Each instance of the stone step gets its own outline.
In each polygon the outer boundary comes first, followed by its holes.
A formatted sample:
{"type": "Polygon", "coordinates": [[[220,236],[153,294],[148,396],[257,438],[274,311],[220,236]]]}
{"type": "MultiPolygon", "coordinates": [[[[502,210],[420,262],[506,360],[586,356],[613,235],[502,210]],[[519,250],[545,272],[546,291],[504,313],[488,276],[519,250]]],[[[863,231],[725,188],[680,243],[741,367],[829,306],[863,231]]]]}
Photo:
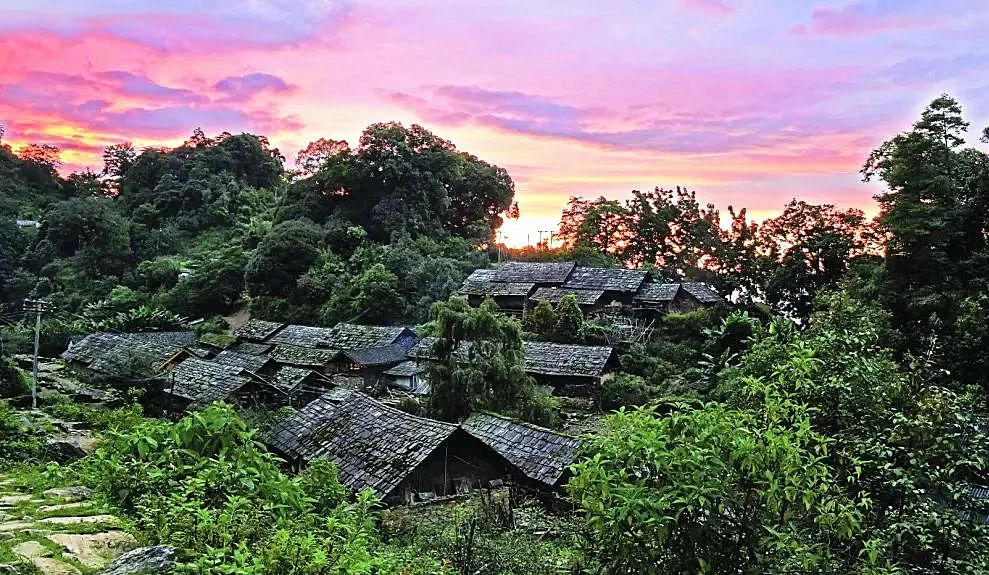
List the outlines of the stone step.
{"type": "Polygon", "coordinates": [[[137,546],[137,541],[130,535],[122,531],[108,531],[94,534],[57,534],[49,535],[48,539],[62,547],[66,555],[75,559],[85,566],[92,569],[99,569],[105,567],[112,559],[137,546]]]}
{"type": "Polygon", "coordinates": [[[82,516],[69,516],[44,518],[39,520],[40,523],[55,525],[71,525],[94,524],[112,524],[119,523],[119,519],[116,516],[105,514],[100,515],[82,516]]]}

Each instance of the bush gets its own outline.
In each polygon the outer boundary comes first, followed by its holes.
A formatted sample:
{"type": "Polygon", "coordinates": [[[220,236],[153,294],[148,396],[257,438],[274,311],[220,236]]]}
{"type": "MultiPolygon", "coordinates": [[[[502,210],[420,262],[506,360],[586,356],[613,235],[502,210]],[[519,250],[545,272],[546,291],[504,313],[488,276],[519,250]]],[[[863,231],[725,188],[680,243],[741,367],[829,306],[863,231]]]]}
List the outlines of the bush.
{"type": "Polygon", "coordinates": [[[648,385],[642,377],[625,373],[619,373],[607,380],[602,385],[600,402],[602,409],[612,410],[624,407],[631,407],[644,405],[659,395],[659,390],[648,385]]]}
{"type": "Polygon", "coordinates": [[[287,477],[280,469],[276,458],[254,439],[254,433],[229,405],[215,404],[200,412],[190,414],[175,424],[148,420],[124,431],[108,431],[103,445],[83,464],[87,482],[134,515],[148,543],[173,545],[180,550],[180,573],[270,575],[326,575],[348,573],[401,573],[410,575],[442,572],[441,566],[427,557],[416,558],[381,547],[374,527],[372,509],[378,502],[371,492],[362,493],[350,502],[332,463],[319,459],[297,478],[287,477]]]}
{"type": "Polygon", "coordinates": [[[21,420],[10,407],[6,401],[0,401],[0,461],[21,461],[37,459],[43,453],[44,449],[41,434],[33,432],[22,424],[21,420]]]}

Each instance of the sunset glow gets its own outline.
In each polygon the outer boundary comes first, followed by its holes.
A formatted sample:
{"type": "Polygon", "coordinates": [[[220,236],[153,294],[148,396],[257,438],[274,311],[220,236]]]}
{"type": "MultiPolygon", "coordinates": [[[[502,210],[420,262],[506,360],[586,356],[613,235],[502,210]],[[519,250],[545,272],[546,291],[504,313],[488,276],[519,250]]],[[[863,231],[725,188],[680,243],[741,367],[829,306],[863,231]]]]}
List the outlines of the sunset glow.
{"type": "Polygon", "coordinates": [[[251,0],[238,3],[83,1],[32,2],[12,0],[0,6],[0,119],[11,147],[40,142],[61,147],[66,170],[100,169],[103,146],[128,139],[138,146],[179,144],[198,126],[208,133],[246,131],[265,135],[288,157],[319,136],[356,142],[365,125],[383,120],[419,123],[467,151],[509,170],[515,181],[522,219],[506,223],[502,233],[515,245],[537,241],[540,230],[554,230],[569,195],[622,198],[631,190],[686,185],[721,209],[745,206],[754,217],[770,216],[792,197],[873,211],[874,186],[861,183],[858,171],[872,147],[908,126],[930,100],[945,91],[960,99],[974,128],[989,124],[989,61],[984,32],[989,21],[989,3],[901,0],[790,2],[759,0],[697,0],[584,2],[332,1],[251,0]]]}

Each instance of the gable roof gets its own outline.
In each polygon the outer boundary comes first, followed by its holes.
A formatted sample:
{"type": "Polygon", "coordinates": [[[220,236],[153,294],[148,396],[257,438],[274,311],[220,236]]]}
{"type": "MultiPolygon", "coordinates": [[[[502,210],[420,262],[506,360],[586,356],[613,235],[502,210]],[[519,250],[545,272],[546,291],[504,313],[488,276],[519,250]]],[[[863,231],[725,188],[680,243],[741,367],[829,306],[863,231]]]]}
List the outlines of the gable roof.
{"type": "Polygon", "coordinates": [[[426,367],[421,365],[414,361],[408,360],[410,361],[405,361],[383,372],[383,374],[399,377],[409,377],[423,373],[426,371],[426,367]]]}
{"type": "Polygon", "coordinates": [[[179,342],[179,338],[162,337],[164,338],[148,337],[141,334],[94,332],[70,344],[61,357],[66,360],[78,362],[97,372],[107,372],[132,360],[147,360],[149,367],[164,362],[182,351],[182,344],[167,343],[171,341],[179,342]]]}
{"type": "Polygon", "coordinates": [[[303,443],[310,439],[315,430],[324,423],[335,410],[337,404],[351,392],[343,389],[330,389],[285,419],[274,425],[264,438],[265,442],[274,449],[289,458],[294,459],[300,456],[303,443]]]}
{"type": "Polygon", "coordinates": [[[714,304],[723,302],[724,298],[707,285],[700,282],[686,282],[682,284],[683,289],[702,303],[709,304],[714,304]]]}
{"type": "Polygon", "coordinates": [[[357,364],[370,367],[398,363],[406,360],[407,356],[406,350],[395,344],[390,345],[349,350],[341,352],[354,363],[357,364]]]}
{"type": "Polygon", "coordinates": [[[284,323],[267,321],[256,319],[251,319],[241,326],[232,331],[232,335],[241,339],[252,341],[263,341],[267,339],[284,326],[284,323]]]}
{"type": "Polygon", "coordinates": [[[594,346],[528,341],[523,342],[527,373],[546,375],[598,377],[603,373],[613,353],[613,348],[606,346],[594,346]]]}
{"type": "Polygon", "coordinates": [[[189,356],[173,368],[169,374],[165,389],[169,394],[186,399],[196,403],[203,404],[226,398],[249,382],[249,378],[242,374],[243,369],[236,366],[226,365],[189,356]]]}
{"type": "Polygon", "coordinates": [[[680,289],[681,284],[673,283],[647,283],[642,286],[634,299],[645,302],[672,302],[675,298],[680,289]]]}
{"type": "Polygon", "coordinates": [[[547,429],[489,413],[474,412],[462,424],[462,428],[469,434],[477,438],[507,460],[529,478],[548,485],[555,485],[564,475],[568,468],[575,460],[580,447],[580,439],[560,434],[547,429]]]}
{"type": "MultiPolygon", "coordinates": [[[[587,377],[598,377],[603,373],[614,351],[610,346],[593,346],[530,341],[523,341],[523,348],[525,363],[525,371],[530,374],[587,377]]],[[[431,337],[423,339],[408,352],[409,356],[419,360],[435,360],[436,356],[432,350],[437,338],[431,337]]],[[[466,360],[471,341],[462,341],[455,354],[462,360],[466,360]]]]}
{"type": "Polygon", "coordinates": [[[495,279],[499,282],[535,283],[548,284],[563,284],[574,270],[575,262],[525,262],[511,261],[504,264],[496,273],[495,279]]]}
{"type": "Polygon", "coordinates": [[[458,292],[465,295],[500,297],[527,297],[535,288],[535,283],[505,282],[474,282],[465,284],[458,292]]]}
{"type": "Polygon", "coordinates": [[[281,392],[290,394],[296,391],[304,384],[306,380],[311,378],[316,380],[321,384],[320,387],[328,387],[330,384],[330,380],[318,372],[310,369],[288,365],[282,365],[269,379],[269,383],[281,392]]]}
{"type": "Polygon", "coordinates": [[[296,325],[287,325],[279,331],[273,336],[267,338],[267,342],[293,345],[307,347],[332,347],[326,343],[332,332],[333,328],[296,325]]]}
{"type": "Polygon", "coordinates": [[[325,346],[340,350],[350,350],[385,346],[395,343],[405,332],[412,333],[404,326],[381,326],[345,323],[340,323],[330,330],[325,337],[325,346]]]}
{"type": "Polygon", "coordinates": [[[319,457],[325,457],[336,464],[343,484],[356,492],[370,487],[381,497],[387,496],[420,464],[459,429],[456,425],[415,416],[383,404],[359,392],[353,392],[331,409],[326,410],[322,423],[300,449],[305,460],[310,461],[319,457]]]}
{"type": "Polygon", "coordinates": [[[566,295],[576,295],[579,305],[595,305],[604,295],[604,290],[596,290],[576,289],[564,287],[560,288],[554,287],[544,287],[538,289],[531,295],[529,299],[536,302],[545,301],[553,303],[558,303],[566,295]]]}
{"type": "Polygon", "coordinates": [[[487,268],[480,268],[473,271],[464,281],[463,285],[465,286],[476,283],[488,283],[496,281],[498,270],[487,268]]]}
{"type": "Polygon", "coordinates": [[[327,349],[289,345],[276,345],[271,354],[271,358],[278,363],[304,367],[311,367],[322,368],[335,360],[340,351],[333,349],[327,349]]]}
{"type": "Polygon", "coordinates": [[[227,350],[243,354],[260,355],[268,354],[272,349],[274,345],[261,343],[239,342],[227,348],[227,350]]]}
{"type": "Polygon", "coordinates": [[[252,372],[258,372],[268,364],[271,360],[270,356],[262,355],[256,355],[229,350],[223,350],[216,355],[213,361],[224,365],[236,367],[252,372]]]}
{"type": "Polygon", "coordinates": [[[623,268],[576,267],[563,286],[578,289],[597,289],[627,293],[636,292],[641,286],[648,275],[648,271],[623,268]]]}

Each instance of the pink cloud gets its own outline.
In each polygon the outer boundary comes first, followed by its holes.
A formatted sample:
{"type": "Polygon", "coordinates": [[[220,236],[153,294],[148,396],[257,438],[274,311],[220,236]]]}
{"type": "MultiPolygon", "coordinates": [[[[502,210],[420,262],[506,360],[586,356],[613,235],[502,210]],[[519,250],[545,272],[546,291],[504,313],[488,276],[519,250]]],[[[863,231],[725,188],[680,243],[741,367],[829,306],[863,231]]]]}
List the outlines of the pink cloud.
{"type": "Polygon", "coordinates": [[[938,26],[943,21],[934,13],[910,13],[895,3],[879,2],[874,1],[853,3],[840,8],[817,8],[813,10],[809,22],[796,25],[791,30],[792,34],[800,36],[852,36],[865,35],[887,31],[898,31],[938,26]]]}
{"type": "Polygon", "coordinates": [[[709,14],[713,14],[718,15],[731,13],[734,10],[726,4],[723,0],[678,0],[678,4],[683,8],[689,10],[709,14]]]}

